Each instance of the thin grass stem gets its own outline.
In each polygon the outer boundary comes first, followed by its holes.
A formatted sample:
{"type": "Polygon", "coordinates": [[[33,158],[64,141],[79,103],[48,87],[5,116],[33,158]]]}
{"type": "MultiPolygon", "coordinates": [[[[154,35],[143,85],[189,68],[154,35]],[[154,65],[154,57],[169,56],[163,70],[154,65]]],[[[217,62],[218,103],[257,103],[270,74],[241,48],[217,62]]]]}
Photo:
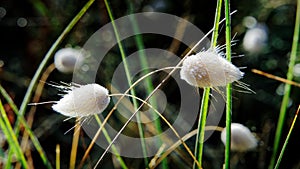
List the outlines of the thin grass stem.
{"type": "MultiPolygon", "coordinates": [[[[160,116],[160,117],[170,128],[179,140],[183,145],[189,154],[194,160],[194,161],[198,162],[197,161],[195,157],[192,152],[186,144],[182,139],[178,133],[168,120],[157,110],[150,104],[145,101],[146,100],[141,99],[138,97],[128,94],[125,94],[122,93],[118,94],[112,94],[109,96],[125,96],[132,97],[140,101],[148,106],[153,110],[154,110],[155,113],[160,116]]],[[[198,163],[197,165],[199,165],[198,163]]]]}
{"type": "MultiPolygon", "coordinates": [[[[226,135],[225,154],[225,163],[224,168],[226,169],[230,169],[230,162],[231,142],[231,123],[232,103],[232,85],[230,82],[226,87],[226,135]]],[[[226,26],[225,30],[226,46],[226,58],[230,63],[231,61],[231,24],[230,5],[230,0],[225,0],[225,4],[224,2],[225,8],[225,16],[226,20],[225,22],[226,26]]]]}
{"type": "Polygon", "coordinates": [[[58,143],[56,146],[56,164],[55,162],[56,166],[56,169],[60,169],[60,146],[58,143]]]}
{"type": "MultiPolygon", "coordinates": [[[[145,70],[144,71],[146,74],[149,73],[148,66],[149,68],[148,63],[146,55],[143,49],[144,49],[144,45],[142,37],[142,35],[140,35],[139,25],[137,23],[135,16],[131,16],[130,19],[131,23],[133,27],[134,34],[135,34],[134,38],[137,46],[141,65],[145,70]]],[[[146,89],[146,94],[149,95],[154,88],[151,77],[149,75],[149,77],[145,79],[146,89]]],[[[161,123],[159,118],[154,121],[154,124],[158,134],[162,133],[161,123]]],[[[162,163],[162,167],[163,169],[167,169],[168,167],[167,162],[165,159],[162,163]]],[[[157,107],[157,104],[156,99],[152,99],[151,101],[151,105],[154,107],[157,107]]],[[[132,2],[128,1],[129,7],[132,14],[133,10],[132,2]]],[[[161,141],[157,142],[157,145],[161,145],[163,142],[160,140],[161,141]]],[[[148,165],[148,159],[145,159],[145,164],[148,165]]]]}
{"type": "MultiPolygon", "coordinates": [[[[281,104],[279,116],[276,130],[273,148],[273,150],[269,166],[269,169],[273,169],[276,161],[279,146],[283,128],[285,122],[286,112],[289,102],[290,95],[291,89],[291,84],[286,83],[285,86],[284,91],[284,95],[281,104]]],[[[295,62],[296,62],[298,45],[299,45],[300,24],[300,0],[297,0],[297,5],[296,18],[294,31],[292,48],[291,50],[291,54],[288,69],[287,76],[287,80],[291,81],[293,78],[293,74],[295,62]]]]}
{"type": "MultiPolygon", "coordinates": [[[[24,126],[25,130],[28,134],[34,146],[38,152],[45,166],[49,169],[53,168],[52,167],[40,143],[37,138],[32,131],[28,125],[26,121],[22,115],[21,117],[18,113],[18,109],[9,95],[1,85],[0,86],[0,91],[1,93],[4,97],[10,106],[17,116],[20,121],[20,123],[24,126]]],[[[12,156],[10,154],[8,157],[8,160],[11,160],[12,158],[12,156]]],[[[12,155],[12,152],[8,152],[11,153],[12,155]]]]}
{"type": "Polygon", "coordinates": [[[28,167],[28,165],[26,161],[25,157],[23,153],[20,145],[11,125],[7,116],[1,100],[0,101],[0,109],[1,113],[0,122],[1,128],[4,133],[6,136],[6,138],[11,148],[11,151],[14,151],[18,160],[20,161],[23,167],[27,169],[28,167]]]}
{"type": "MultiPolygon", "coordinates": [[[[198,130],[196,138],[196,145],[199,145],[195,147],[195,154],[198,161],[200,165],[198,167],[201,169],[202,167],[203,149],[204,139],[205,131],[206,119],[208,111],[208,107],[210,92],[210,88],[204,88],[203,96],[202,98],[200,110],[198,126],[197,130],[198,130]]],[[[196,165],[193,166],[196,167],[196,165]]]]}
{"type": "MultiPolygon", "coordinates": [[[[210,88],[204,88],[204,90],[200,108],[198,126],[198,130],[196,138],[195,155],[198,160],[198,161],[200,164],[200,169],[202,166],[203,148],[205,131],[206,119],[208,111],[209,100],[210,92],[210,88]]],[[[211,48],[215,48],[217,46],[217,42],[219,29],[219,23],[221,14],[222,0],[218,0],[217,3],[217,7],[216,7],[214,23],[212,38],[211,43],[211,48]]],[[[194,162],[193,168],[195,169],[197,167],[196,166],[194,162]]]]}
{"type": "MultiPolygon", "coordinates": [[[[86,12],[93,3],[96,0],[89,0],[79,12],[72,20],[63,31],[53,44],[46,54],[35,73],[28,87],[20,107],[20,109],[18,112],[18,116],[17,121],[16,121],[14,130],[17,136],[19,135],[20,125],[20,117],[24,117],[22,116],[24,115],[31,96],[40,76],[41,76],[43,70],[46,66],[46,65],[59,45],[63,40],[70,32],[72,29],[86,12]]],[[[46,163],[49,168],[50,166],[47,161],[46,163]]],[[[37,151],[41,151],[43,149],[41,149],[37,151]]],[[[10,157],[11,156],[7,157],[10,158],[10,157]]],[[[43,158],[46,156],[42,157],[43,158]]]]}
{"type": "MultiPolygon", "coordinates": [[[[111,9],[107,0],[104,0],[107,11],[111,21],[115,36],[118,43],[118,45],[123,63],[124,63],[124,67],[128,85],[130,86],[132,85],[130,72],[128,66],[124,49],[119,37],[119,34],[117,26],[115,24],[111,9]]],[[[138,123],[138,129],[141,140],[142,151],[143,151],[145,165],[147,165],[148,164],[147,151],[144,138],[144,133],[142,124],[140,123],[138,123]]],[[[136,100],[132,98],[134,109],[137,109],[138,105],[136,100]]],[[[130,91],[131,95],[136,95],[135,92],[136,91],[132,88],[130,91]]],[[[136,118],[138,122],[140,122],[141,121],[140,116],[141,115],[137,114],[136,118]]]]}
{"type": "MultiPolygon", "coordinates": [[[[186,57],[188,57],[195,49],[213,30],[212,28],[211,30],[207,32],[207,34],[202,37],[190,50],[190,51],[186,53],[182,60],[176,65],[162,81],[151,93],[145,100],[146,101],[150,100],[149,99],[162,85],[175,71],[175,70],[180,68],[180,66],[186,57]]],[[[107,148],[99,159],[95,167],[95,169],[107,152],[110,147],[112,146],[113,142],[117,139],[120,134],[125,128],[126,126],[131,120],[139,110],[144,104],[143,102],[141,105],[133,114],[124,125],[120,130],[107,148]]],[[[108,114],[104,120],[101,126],[98,130],[93,139],[90,145],[90,146],[94,146],[93,145],[100,134],[102,129],[114,111],[116,110],[117,106],[124,97],[121,97],[117,102],[115,105],[108,114]]],[[[152,74],[156,71],[154,71],[144,76],[138,80],[134,83],[133,82],[133,86],[130,86],[129,89],[124,92],[124,94],[127,94],[131,88],[142,80],[142,78],[148,77],[147,76],[147,75],[152,74]]],[[[218,23],[220,24],[226,20],[224,19],[223,19],[218,23]]],[[[235,13],[237,11],[233,11],[231,14],[231,15],[235,13]]]]}
{"type": "Polygon", "coordinates": [[[72,146],[70,156],[70,164],[69,169],[75,169],[76,161],[77,152],[78,144],[80,133],[80,129],[81,127],[79,123],[80,123],[78,118],[77,118],[74,130],[74,132],[72,140],[72,146]]]}
{"type": "Polygon", "coordinates": [[[283,156],[285,150],[291,135],[292,131],[294,128],[295,123],[297,119],[300,108],[300,105],[299,105],[295,115],[289,131],[284,143],[283,147],[282,148],[279,156],[275,166],[274,169],[278,169],[283,156]]]}

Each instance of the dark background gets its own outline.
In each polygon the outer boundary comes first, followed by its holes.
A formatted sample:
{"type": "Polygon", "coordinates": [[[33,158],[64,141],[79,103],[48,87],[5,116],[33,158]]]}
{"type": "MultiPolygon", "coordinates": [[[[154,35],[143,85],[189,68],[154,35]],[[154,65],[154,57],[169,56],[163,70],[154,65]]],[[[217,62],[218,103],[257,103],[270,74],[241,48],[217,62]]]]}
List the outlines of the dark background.
{"type": "MultiPolygon", "coordinates": [[[[267,1],[261,0],[245,1],[231,0],[231,10],[238,10],[232,17],[232,34],[236,33],[236,45],[231,48],[236,54],[244,54],[244,57],[233,59],[234,63],[239,66],[245,66],[245,77],[241,80],[249,85],[257,94],[247,94],[239,92],[234,92],[233,109],[233,121],[244,124],[257,134],[261,140],[258,149],[243,154],[233,153],[233,158],[239,158],[235,168],[257,168],[262,169],[267,167],[272,150],[272,146],[282,97],[278,92],[283,83],[252,73],[250,69],[255,68],[285,78],[287,71],[292,42],[296,7],[296,1],[288,0],[267,1]],[[243,23],[243,19],[247,16],[253,16],[259,23],[263,23],[268,27],[266,46],[259,53],[254,53],[244,50],[242,44],[243,38],[248,28],[243,23]]],[[[0,0],[0,82],[13,98],[17,106],[21,104],[28,85],[41,61],[48,50],[62,31],[86,2],[77,0],[72,1],[54,0],[26,0],[22,1],[0,0]]],[[[124,1],[109,1],[114,17],[119,18],[130,13],[141,12],[150,6],[154,11],[167,13],[182,17],[187,16],[188,20],[207,33],[213,26],[216,2],[208,0],[204,1],[190,0],[184,1],[174,0],[124,1]],[[129,10],[130,4],[133,9],[129,10]]],[[[63,122],[64,117],[50,109],[50,105],[39,105],[34,118],[33,131],[40,131],[39,139],[50,161],[55,165],[55,144],[61,144],[62,168],[68,168],[72,139],[72,132],[64,135],[65,131],[72,127],[74,120],[63,122]]],[[[96,1],[59,47],[61,48],[67,45],[76,46],[82,46],[93,33],[110,21],[103,0],[96,1]]],[[[204,169],[220,168],[224,159],[224,147],[219,138],[219,133],[217,132],[207,141],[204,152],[204,169]]],[[[300,169],[299,154],[299,121],[296,125],[287,148],[280,168],[300,169]]],[[[287,110],[286,122],[284,128],[282,140],[284,140],[299,103],[299,89],[292,86],[290,104],[287,110]]],[[[170,43],[170,39],[146,36],[144,37],[145,48],[154,47],[165,49],[170,43]]],[[[40,101],[59,100],[56,89],[46,86],[40,101]]],[[[70,82],[73,75],[66,75],[54,70],[47,81],[59,81],[70,82]]],[[[82,142],[79,146],[78,159],[84,154],[84,144],[89,144],[90,140],[82,131],[82,142]]],[[[103,77],[101,83],[109,83],[109,76],[113,71],[109,66],[104,72],[100,72],[99,76],[103,77]]],[[[96,146],[91,155],[90,166],[93,165],[103,150],[96,146]]],[[[189,165],[171,156],[169,160],[170,166],[185,167],[189,165]]],[[[141,159],[125,159],[132,168],[143,167],[141,159]]],[[[118,48],[110,52],[116,59],[104,61],[106,65],[120,61],[118,48]]],[[[34,162],[37,169],[43,166],[37,153],[33,151],[34,162]]],[[[224,44],[224,24],[222,24],[218,44],[224,44]]],[[[111,155],[107,155],[105,162],[102,166],[112,168],[111,155]]],[[[8,111],[13,122],[15,117],[12,112],[8,111]]],[[[129,44],[126,51],[135,50],[129,44]]],[[[193,147],[193,138],[187,143],[193,147]]],[[[219,124],[224,128],[224,118],[219,124]]],[[[179,55],[186,49],[180,49],[177,54],[179,55]]],[[[293,81],[299,81],[300,77],[295,77],[293,81]]]]}

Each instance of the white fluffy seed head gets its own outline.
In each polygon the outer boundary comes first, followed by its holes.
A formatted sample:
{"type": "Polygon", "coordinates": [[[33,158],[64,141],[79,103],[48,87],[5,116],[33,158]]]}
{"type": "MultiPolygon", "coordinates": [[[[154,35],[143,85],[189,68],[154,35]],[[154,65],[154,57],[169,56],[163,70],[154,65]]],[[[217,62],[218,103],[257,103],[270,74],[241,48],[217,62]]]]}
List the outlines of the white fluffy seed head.
{"type": "Polygon", "coordinates": [[[247,51],[251,53],[260,53],[264,48],[267,44],[268,36],[267,32],[267,28],[265,25],[261,24],[257,24],[256,26],[246,31],[243,41],[243,48],[247,51]]]}
{"type": "MultiPolygon", "coordinates": [[[[257,145],[257,140],[255,137],[248,128],[241,124],[237,123],[232,123],[231,126],[231,150],[234,151],[244,152],[255,148],[257,145]]],[[[226,130],[225,127],[221,133],[221,139],[225,146],[226,142],[226,130]]]]}
{"type": "Polygon", "coordinates": [[[69,48],[63,48],[57,51],[54,56],[54,62],[55,66],[60,72],[65,73],[72,73],[74,70],[75,66],[81,66],[83,62],[84,58],[84,53],[83,49],[79,49],[73,48],[67,47],[69,48]]]}
{"type": "Polygon", "coordinates": [[[53,110],[54,110],[66,116],[71,117],[83,117],[92,115],[102,113],[108,105],[110,101],[110,98],[108,94],[108,90],[102,86],[94,83],[93,84],[81,85],[83,86],[76,87],[72,87],[70,91],[67,91],[67,95],[66,93],[57,103],[52,106],[53,110]]]}
{"type": "Polygon", "coordinates": [[[209,51],[204,51],[188,57],[183,61],[182,67],[180,73],[181,79],[185,80],[189,84],[193,86],[200,87],[210,87],[225,86],[229,83],[236,81],[242,78],[244,73],[240,71],[237,67],[213,50],[207,50],[209,51]]]}

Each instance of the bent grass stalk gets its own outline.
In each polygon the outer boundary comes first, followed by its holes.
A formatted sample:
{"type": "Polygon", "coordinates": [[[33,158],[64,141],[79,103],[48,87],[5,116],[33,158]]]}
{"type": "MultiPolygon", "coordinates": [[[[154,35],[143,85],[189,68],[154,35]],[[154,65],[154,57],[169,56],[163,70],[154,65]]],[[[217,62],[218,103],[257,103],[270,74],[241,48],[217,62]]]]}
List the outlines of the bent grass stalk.
{"type": "MultiPolygon", "coordinates": [[[[169,149],[164,152],[155,162],[152,166],[148,166],[151,168],[149,169],[153,169],[157,167],[160,162],[165,158],[172,152],[180,145],[183,143],[180,140],[176,142],[171,146],[170,145],[169,149]]],[[[185,141],[189,139],[198,133],[198,129],[196,129],[183,136],[182,139],[184,141],[185,141]]],[[[214,126],[205,126],[205,131],[210,130],[219,131],[220,133],[223,129],[222,127],[214,126]]]]}
{"type": "MultiPolygon", "coordinates": [[[[146,103],[149,99],[162,85],[175,71],[176,69],[180,68],[180,66],[186,57],[192,53],[195,49],[213,30],[212,28],[207,34],[203,37],[187,52],[183,58],[169,73],[162,81],[150,94],[145,100],[146,103]]],[[[138,111],[144,104],[143,102],[141,105],[133,114],[124,125],[109,145],[97,162],[97,163],[94,167],[95,169],[107,152],[110,147],[112,146],[113,142],[117,139],[120,134],[135,115],[138,111]]],[[[95,141],[98,137],[104,125],[105,125],[109,118],[116,109],[117,108],[116,105],[120,102],[123,97],[122,96],[108,114],[106,118],[104,119],[103,123],[95,135],[90,145],[91,147],[95,142],[95,141]]],[[[128,90],[124,92],[126,95],[133,86],[130,86],[128,90]]],[[[218,23],[220,24],[226,20],[224,19],[223,19],[218,23]]],[[[141,81],[140,79],[136,81],[133,85],[141,81]]],[[[235,13],[237,11],[233,11],[231,14],[231,15],[235,13]]],[[[149,74],[153,74],[151,71],[149,74]]]]}
{"type": "MultiPolygon", "coordinates": [[[[198,126],[198,130],[196,138],[195,149],[195,155],[200,165],[199,168],[202,168],[202,160],[203,150],[204,138],[205,130],[204,130],[206,123],[206,119],[208,111],[209,98],[210,92],[210,88],[206,87],[208,88],[204,88],[203,96],[202,98],[200,110],[198,126]]],[[[212,30],[213,30],[212,36],[211,47],[212,48],[216,47],[217,43],[219,27],[219,23],[221,14],[222,0],[218,0],[216,10],[214,22],[214,26],[212,30]]],[[[194,168],[195,169],[196,166],[194,161],[193,169],[194,168]]]]}
{"type": "Polygon", "coordinates": [[[140,101],[144,104],[145,104],[151,108],[151,109],[155,111],[156,114],[160,116],[160,117],[170,128],[179,140],[183,145],[194,160],[196,160],[195,155],[194,157],[192,152],[186,144],[182,139],[178,133],[168,120],[158,111],[150,104],[143,100],[144,99],[139,99],[141,98],[128,94],[124,94],[122,93],[120,94],[110,94],[110,96],[125,96],[132,97],[140,101]]]}
{"type": "MultiPolygon", "coordinates": [[[[114,111],[115,110],[116,110],[118,105],[119,105],[121,101],[125,96],[124,94],[123,96],[122,95],[115,104],[113,108],[110,111],[100,126],[100,127],[96,133],[94,137],[88,147],[81,161],[79,166],[82,166],[84,161],[85,161],[91,149],[95,143],[96,139],[98,138],[101,133],[102,129],[105,130],[104,126],[114,111]]],[[[130,91],[131,87],[132,88],[144,79],[149,76],[160,71],[172,69],[175,67],[167,67],[165,68],[160,69],[150,72],[139,79],[131,85],[129,89],[128,89],[123,93],[126,94],[130,91]]]]}
{"type": "MultiPolygon", "coordinates": [[[[285,84],[284,93],[284,94],[281,105],[278,121],[275,136],[273,148],[273,150],[270,163],[269,165],[269,169],[273,169],[275,164],[276,159],[282,133],[283,127],[285,122],[286,112],[289,103],[289,99],[291,90],[291,85],[289,84],[285,84]]],[[[300,0],[298,0],[297,3],[296,19],[295,24],[291,53],[288,70],[287,75],[287,80],[291,81],[293,78],[293,72],[295,63],[297,56],[297,51],[299,43],[298,44],[300,32],[300,0]]]]}
{"type": "MultiPolygon", "coordinates": [[[[121,42],[119,37],[119,33],[114,21],[114,17],[113,17],[111,9],[107,1],[108,0],[104,0],[105,5],[111,21],[115,36],[118,43],[118,45],[121,55],[122,60],[124,64],[124,67],[128,85],[131,86],[132,84],[131,77],[126,59],[126,56],[121,42]]],[[[138,129],[141,140],[141,143],[144,157],[145,165],[147,165],[148,164],[147,151],[145,143],[144,136],[143,127],[141,123],[138,123],[138,129]]],[[[135,110],[137,109],[138,105],[136,100],[134,98],[133,101],[133,105],[135,110]]],[[[135,92],[136,91],[132,88],[130,91],[130,92],[132,95],[136,95],[135,92]]],[[[140,116],[138,113],[136,117],[138,122],[140,122],[141,121],[140,116]]]]}

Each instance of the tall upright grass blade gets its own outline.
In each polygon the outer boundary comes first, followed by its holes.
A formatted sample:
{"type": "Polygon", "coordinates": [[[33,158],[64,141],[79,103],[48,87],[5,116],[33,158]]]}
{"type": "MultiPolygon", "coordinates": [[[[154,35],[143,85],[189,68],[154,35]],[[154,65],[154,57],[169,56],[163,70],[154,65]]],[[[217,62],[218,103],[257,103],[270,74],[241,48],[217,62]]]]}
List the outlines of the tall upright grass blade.
{"type": "MultiPolygon", "coordinates": [[[[108,13],[110,18],[116,39],[118,43],[118,45],[124,65],[125,72],[128,84],[130,87],[132,84],[131,77],[130,73],[126,59],[126,55],[125,54],[124,49],[120,40],[119,36],[118,29],[115,24],[111,9],[107,0],[104,0],[106,7],[108,13]]],[[[144,157],[145,165],[146,168],[148,163],[147,153],[146,144],[145,144],[143,127],[141,123],[139,123],[141,121],[140,116],[138,113],[136,117],[137,118],[138,124],[137,122],[139,134],[140,136],[142,149],[144,157]]],[[[132,99],[134,108],[136,110],[138,107],[137,101],[134,99],[132,99]]],[[[134,88],[130,90],[131,95],[132,95],[136,96],[134,88]]]]}
{"type": "MultiPolygon", "coordinates": [[[[273,169],[274,167],[277,156],[279,146],[283,128],[283,126],[285,122],[286,112],[289,102],[290,93],[291,89],[291,84],[285,84],[284,93],[284,94],[281,105],[280,112],[277,125],[274,142],[272,156],[271,155],[271,160],[269,165],[269,169],[273,169]]],[[[287,75],[287,80],[291,81],[293,78],[293,72],[295,63],[297,56],[297,51],[299,43],[300,21],[300,0],[297,0],[297,5],[296,18],[294,31],[292,49],[291,48],[291,53],[288,70],[287,75]]]]}
{"type": "MultiPolygon", "coordinates": [[[[150,98],[170,77],[177,69],[179,69],[181,64],[183,63],[184,59],[190,55],[200,43],[202,43],[204,39],[208,37],[208,35],[212,33],[213,31],[213,29],[212,29],[206,33],[189,51],[189,52],[186,53],[181,61],[174,67],[172,67],[172,69],[166,77],[162,80],[160,84],[158,84],[155,88],[144,101],[136,111],[129,117],[127,121],[115,136],[111,143],[108,146],[104,152],[99,159],[94,167],[95,168],[97,167],[107,152],[109,148],[113,145],[114,141],[118,138],[121,133],[133,118],[142,107],[145,103],[144,102],[147,102],[150,98]]],[[[99,135],[100,135],[101,131],[106,123],[107,123],[108,119],[117,108],[117,106],[120,102],[121,98],[122,100],[123,98],[122,96],[108,114],[106,118],[104,120],[102,124],[95,135],[93,139],[94,140],[96,140],[99,135]]],[[[141,81],[139,80],[137,80],[131,87],[124,92],[124,94],[127,94],[131,88],[135,85],[141,81]]],[[[220,24],[226,20],[224,19],[223,19],[218,23],[220,24]]],[[[237,11],[233,11],[230,15],[234,14],[237,11]]],[[[152,74],[152,72],[151,72],[148,74],[146,75],[152,74]]]]}
{"type": "MultiPolygon", "coordinates": [[[[144,49],[144,45],[142,37],[140,34],[139,25],[138,25],[135,17],[131,15],[130,20],[133,27],[134,34],[135,34],[134,38],[139,52],[141,66],[145,69],[145,74],[149,73],[149,70],[146,69],[150,66],[148,66],[147,57],[143,49],[144,49]]],[[[146,94],[149,95],[152,91],[154,88],[151,77],[149,75],[149,77],[145,79],[146,89],[146,94]]],[[[162,133],[161,123],[159,118],[157,118],[154,122],[154,124],[158,134],[162,133]]],[[[168,168],[167,161],[166,159],[162,161],[162,167],[163,169],[167,169],[168,168]]],[[[157,103],[156,99],[154,99],[151,101],[151,105],[155,108],[157,107],[157,103]]],[[[133,7],[132,2],[128,1],[130,12],[131,14],[133,11],[133,7]]],[[[162,144],[163,142],[160,140],[157,144],[158,146],[162,144]]],[[[147,160],[148,159],[145,159],[145,162],[148,166],[147,160]]]]}
{"type": "MultiPolygon", "coordinates": [[[[226,169],[230,169],[230,161],[231,141],[231,121],[232,101],[232,85],[230,82],[226,87],[226,135],[225,154],[225,163],[224,168],[226,169]]],[[[225,8],[225,16],[226,20],[225,22],[226,26],[225,30],[226,34],[226,59],[231,62],[231,24],[230,5],[230,0],[225,0],[225,4],[224,2],[225,8]]]]}
{"type": "MultiPolygon", "coordinates": [[[[204,142],[205,127],[206,123],[206,119],[208,111],[209,98],[210,94],[210,88],[204,88],[203,96],[202,98],[200,111],[199,113],[198,130],[196,138],[195,151],[195,155],[198,160],[201,168],[202,166],[203,146],[204,142]]],[[[217,46],[217,42],[219,29],[219,23],[221,15],[222,0],[218,0],[217,3],[215,14],[214,24],[212,37],[211,44],[211,48],[213,48],[217,46]]],[[[193,167],[194,169],[197,167],[196,166],[194,161],[193,167]]]]}

